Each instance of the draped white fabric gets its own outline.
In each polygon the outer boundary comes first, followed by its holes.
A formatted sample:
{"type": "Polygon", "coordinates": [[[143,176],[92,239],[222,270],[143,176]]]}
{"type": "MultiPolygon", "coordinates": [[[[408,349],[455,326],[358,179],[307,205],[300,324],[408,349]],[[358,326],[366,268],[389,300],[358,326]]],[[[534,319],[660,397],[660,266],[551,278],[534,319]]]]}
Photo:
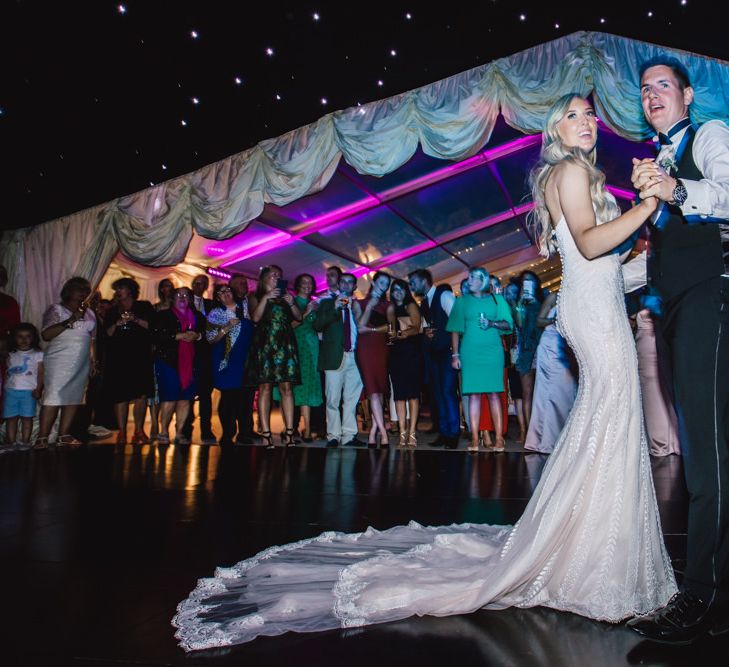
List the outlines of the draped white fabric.
{"type": "Polygon", "coordinates": [[[489,142],[499,111],[510,125],[526,133],[540,132],[545,112],[557,97],[571,91],[586,94],[593,92],[601,118],[619,135],[636,140],[650,136],[639,106],[638,67],[645,60],[657,54],[674,54],[688,66],[697,95],[691,111],[696,122],[716,118],[726,120],[729,107],[729,63],[603,33],[578,32],[397,96],[329,114],[318,121],[166,183],[42,225],[5,233],[0,244],[0,262],[10,270],[8,292],[19,299],[25,317],[37,323],[45,307],[56,300],[63,281],[73,275],[83,275],[96,284],[118,250],[134,262],[154,267],[178,264],[184,259],[193,230],[205,238],[224,239],[243,231],[268,202],[281,206],[325,188],[342,157],[360,173],[381,176],[405,164],[420,145],[426,154],[455,161],[474,154],[489,142]]]}

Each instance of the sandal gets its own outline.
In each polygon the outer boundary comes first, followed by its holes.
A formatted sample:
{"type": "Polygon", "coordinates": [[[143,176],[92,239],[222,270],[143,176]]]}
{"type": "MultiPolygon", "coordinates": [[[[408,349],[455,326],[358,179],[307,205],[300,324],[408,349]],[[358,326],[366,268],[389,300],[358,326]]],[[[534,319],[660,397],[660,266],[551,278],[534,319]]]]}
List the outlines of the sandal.
{"type": "Polygon", "coordinates": [[[161,444],[166,445],[170,444],[170,438],[168,434],[169,433],[163,432],[165,433],[160,432],[155,438],[158,444],[161,444]]]}
{"type": "Polygon", "coordinates": [[[291,428],[287,428],[281,435],[281,440],[283,445],[287,447],[291,446],[295,446],[296,444],[300,444],[301,441],[294,438],[295,429],[291,428]]]}
{"type": "Polygon", "coordinates": [[[505,450],[505,441],[503,437],[498,437],[500,438],[496,438],[494,448],[493,446],[493,451],[496,452],[504,452],[505,450]]]}
{"type": "Polygon", "coordinates": [[[127,443],[126,432],[124,431],[119,431],[116,437],[116,444],[119,445],[126,445],[127,443]]]}
{"type": "Polygon", "coordinates": [[[258,436],[263,440],[266,449],[274,449],[275,447],[272,440],[272,436],[270,431],[265,431],[261,432],[258,432],[258,436]]]}
{"type": "Polygon", "coordinates": [[[48,437],[37,437],[34,442],[32,448],[35,450],[41,450],[48,449],[48,437]]]}
{"type": "Polygon", "coordinates": [[[407,441],[408,435],[407,431],[401,431],[399,437],[398,447],[403,448],[407,446],[407,441]]]}
{"type": "Polygon", "coordinates": [[[69,434],[65,434],[60,436],[59,436],[56,442],[56,446],[60,446],[79,447],[84,443],[73,436],[69,434]]]}
{"type": "Polygon", "coordinates": [[[408,447],[411,448],[416,448],[418,443],[417,442],[417,436],[415,431],[411,431],[408,435],[408,447]]]}

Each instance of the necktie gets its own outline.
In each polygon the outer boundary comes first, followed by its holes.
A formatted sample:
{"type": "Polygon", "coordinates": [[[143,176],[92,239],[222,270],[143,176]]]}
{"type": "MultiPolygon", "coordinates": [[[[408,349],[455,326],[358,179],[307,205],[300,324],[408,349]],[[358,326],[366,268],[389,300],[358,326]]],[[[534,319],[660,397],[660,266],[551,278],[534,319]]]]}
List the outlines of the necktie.
{"type": "Polygon", "coordinates": [[[343,323],[344,325],[344,351],[350,352],[352,348],[351,343],[351,326],[350,313],[349,309],[345,307],[342,311],[344,319],[343,323]]]}

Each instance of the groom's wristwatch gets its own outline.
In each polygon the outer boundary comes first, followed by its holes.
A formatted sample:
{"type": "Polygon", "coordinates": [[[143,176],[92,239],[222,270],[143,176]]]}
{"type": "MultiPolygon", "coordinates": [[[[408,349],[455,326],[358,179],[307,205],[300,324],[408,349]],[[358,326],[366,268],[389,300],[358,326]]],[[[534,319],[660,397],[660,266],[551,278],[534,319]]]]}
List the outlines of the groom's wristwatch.
{"type": "Polygon", "coordinates": [[[681,180],[677,178],[676,180],[676,184],[672,192],[672,201],[671,203],[677,206],[682,206],[685,202],[688,195],[687,190],[684,184],[681,180]]]}

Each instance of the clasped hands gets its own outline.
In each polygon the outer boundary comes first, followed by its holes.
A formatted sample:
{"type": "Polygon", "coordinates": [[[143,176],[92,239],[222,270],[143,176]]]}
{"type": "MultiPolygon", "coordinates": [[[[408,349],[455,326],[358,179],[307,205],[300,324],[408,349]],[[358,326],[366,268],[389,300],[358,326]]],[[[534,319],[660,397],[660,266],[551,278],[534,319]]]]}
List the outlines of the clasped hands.
{"type": "Polygon", "coordinates": [[[633,169],[631,176],[633,187],[638,191],[640,199],[645,201],[652,197],[669,203],[673,201],[673,192],[676,186],[676,179],[668,174],[653,158],[640,159],[632,158],[633,169]]]}

